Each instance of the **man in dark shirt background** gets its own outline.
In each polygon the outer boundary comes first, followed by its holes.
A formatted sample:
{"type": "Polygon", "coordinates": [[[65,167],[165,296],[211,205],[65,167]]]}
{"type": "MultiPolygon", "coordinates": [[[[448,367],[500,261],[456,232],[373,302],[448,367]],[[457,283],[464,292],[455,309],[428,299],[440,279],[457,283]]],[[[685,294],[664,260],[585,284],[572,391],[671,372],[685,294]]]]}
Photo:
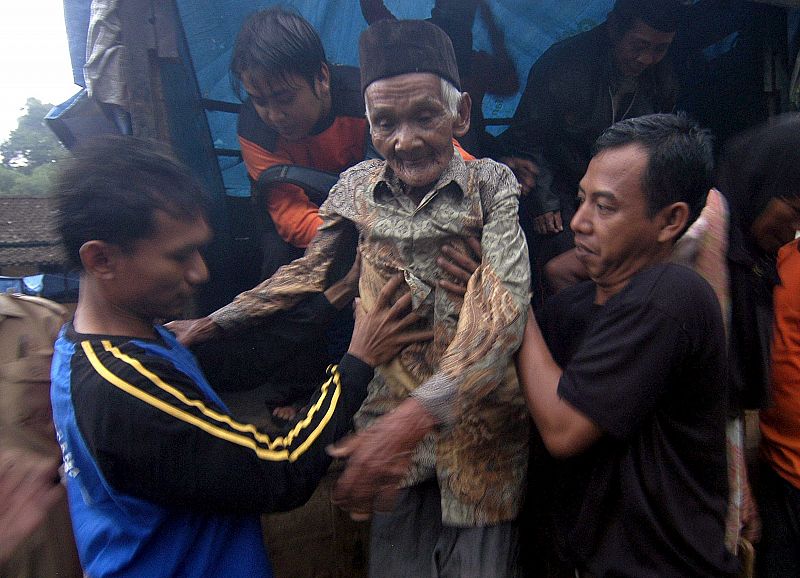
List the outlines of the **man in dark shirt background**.
{"type": "Polygon", "coordinates": [[[574,213],[577,184],[585,172],[591,157],[591,147],[599,135],[614,122],[646,114],[672,111],[677,97],[677,89],[666,54],[675,36],[681,13],[676,0],[617,0],[606,21],[593,29],[557,43],[545,52],[530,70],[526,87],[510,127],[500,138],[505,156],[502,160],[513,169],[522,186],[521,217],[538,273],[546,270],[548,283],[554,291],[586,276],[572,252],[575,243],[568,223],[574,213]],[[547,263],[570,251],[546,269],[547,263]]]}

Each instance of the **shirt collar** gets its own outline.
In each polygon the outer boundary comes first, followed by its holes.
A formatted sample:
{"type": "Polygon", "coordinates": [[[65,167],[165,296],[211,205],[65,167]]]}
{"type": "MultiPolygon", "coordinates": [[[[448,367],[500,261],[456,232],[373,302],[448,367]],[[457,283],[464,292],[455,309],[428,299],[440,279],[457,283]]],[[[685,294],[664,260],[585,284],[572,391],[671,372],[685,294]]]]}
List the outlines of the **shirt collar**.
{"type": "MultiPolygon", "coordinates": [[[[453,155],[448,165],[440,176],[436,183],[431,187],[429,192],[425,195],[425,199],[447,186],[451,183],[455,183],[462,194],[467,191],[468,183],[468,175],[465,162],[454,145],[453,150],[453,155]]],[[[376,191],[380,189],[387,190],[396,195],[402,193],[403,186],[399,179],[386,161],[384,165],[371,187],[374,199],[376,191]]]]}

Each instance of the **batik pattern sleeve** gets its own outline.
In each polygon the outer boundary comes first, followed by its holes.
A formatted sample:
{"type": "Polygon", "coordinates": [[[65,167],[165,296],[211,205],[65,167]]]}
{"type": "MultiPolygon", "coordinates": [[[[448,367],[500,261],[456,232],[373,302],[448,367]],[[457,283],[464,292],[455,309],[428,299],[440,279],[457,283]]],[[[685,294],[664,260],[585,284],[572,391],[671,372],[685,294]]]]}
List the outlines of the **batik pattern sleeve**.
{"type": "Polygon", "coordinates": [[[442,356],[438,371],[413,394],[429,408],[433,399],[442,411],[433,410],[441,421],[442,431],[435,450],[437,475],[442,493],[442,516],[447,523],[483,525],[514,517],[520,505],[519,489],[523,488],[528,454],[529,419],[511,357],[520,344],[528,307],[529,267],[526,244],[517,220],[518,187],[512,173],[502,165],[492,163],[476,175],[480,177],[481,199],[484,205],[484,223],[481,237],[482,257],[480,265],[468,283],[453,338],[442,356]]]}
{"type": "Polygon", "coordinates": [[[474,178],[480,179],[481,201],[484,205],[484,221],[481,239],[482,256],[480,265],[468,283],[454,337],[441,359],[439,371],[412,394],[442,423],[449,424],[469,412],[485,396],[501,385],[511,356],[519,346],[526,318],[530,274],[526,241],[518,223],[518,186],[513,175],[507,167],[494,163],[484,165],[487,170],[475,173],[474,178]]]}
{"type": "Polygon", "coordinates": [[[337,212],[322,209],[330,204],[331,199],[342,192],[337,183],[329,195],[329,199],[320,210],[323,223],[317,235],[312,241],[303,257],[281,268],[271,277],[252,289],[238,295],[233,302],[211,314],[210,318],[226,332],[240,330],[253,325],[279,311],[284,311],[292,307],[309,294],[324,291],[328,273],[343,245],[351,241],[352,224],[337,212]]]}
{"type": "Polygon", "coordinates": [[[327,379],[291,427],[275,434],[236,419],[202,390],[208,386],[199,384],[168,357],[153,351],[156,347],[136,341],[120,343],[95,338],[79,341],[72,362],[72,395],[79,429],[108,483],[117,490],[169,506],[203,511],[240,512],[288,510],[306,502],[331,462],[324,449],[350,429],[352,415],[360,405],[372,374],[371,368],[347,354],[338,366],[331,367],[327,379]]]}

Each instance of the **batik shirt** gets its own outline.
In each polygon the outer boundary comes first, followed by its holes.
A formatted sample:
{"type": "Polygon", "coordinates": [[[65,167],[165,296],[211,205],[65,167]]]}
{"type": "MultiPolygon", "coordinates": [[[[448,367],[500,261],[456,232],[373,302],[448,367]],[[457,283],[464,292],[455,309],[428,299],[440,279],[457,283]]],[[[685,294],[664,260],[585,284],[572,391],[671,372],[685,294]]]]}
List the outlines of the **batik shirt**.
{"type": "Polygon", "coordinates": [[[527,462],[528,415],[511,358],[520,343],[529,300],[529,268],[526,244],[517,219],[519,186],[509,168],[487,159],[464,162],[456,151],[439,180],[418,204],[404,192],[404,186],[384,160],[365,161],[344,172],[320,210],[323,223],[304,257],[280,269],[271,279],[237,297],[234,302],[212,314],[212,319],[225,331],[242,328],[293,304],[307,294],[325,289],[326,275],[339,247],[355,225],[362,257],[360,296],[367,310],[373,305],[382,287],[393,276],[401,272],[412,295],[414,310],[423,317],[420,327],[434,329],[433,341],[408,345],[392,362],[378,368],[356,422],[360,428],[388,412],[412,394],[438,419],[439,427],[420,444],[406,481],[408,486],[436,475],[441,489],[443,523],[468,527],[512,520],[519,512],[527,462]],[[446,277],[436,262],[443,245],[449,242],[464,248],[470,235],[481,239],[482,262],[469,281],[464,299],[438,288],[437,281],[446,277]]]}

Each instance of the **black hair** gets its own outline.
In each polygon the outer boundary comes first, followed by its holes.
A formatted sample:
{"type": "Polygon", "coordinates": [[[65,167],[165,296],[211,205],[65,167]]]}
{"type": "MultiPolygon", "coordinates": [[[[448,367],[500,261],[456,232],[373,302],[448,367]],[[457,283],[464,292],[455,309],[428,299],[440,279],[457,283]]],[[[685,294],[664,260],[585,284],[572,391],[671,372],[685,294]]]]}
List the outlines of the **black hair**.
{"type": "Polygon", "coordinates": [[[642,176],[642,187],[646,197],[649,217],[653,217],[664,207],[676,202],[684,202],[688,204],[690,211],[687,227],[698,217],[705,203],[708,192],[713,184],[713,146],[711,134],[682,113],[674,114],[661,113],[627,119],[616,123],[604,131],[595,143],[594,154],[632,144],[642,146],[648,152],[648,164],[642,176]]]}
{"type": "Polygon", "coordinates": [[[637,19],[643,22],[656,30],[667,33],[676,31],[684,9],[677,0],[617,0],[609,16],[613,18],[616,28],[616,32],[619,37],[632,28],[637,19]]]}
{"type": "Polygon", "coordinates": [[[135,241],[147,238],[154,234],[156,227],[155,219],[156,211],[164,211],[173,218],[190,220],[208,217],[209,199],[200,185],[187,169],[171,156],[165,146],[158,142],[129,136],[101,136],[74,150],[72,157],[61,162],[54,186],[57,228],[65,248],[70,265],[81,268],[79,249],[89,240],[101,240],[119,246],[126,251],[131,250],[135,241]]]}
{"type": "Polygon", "coordinates": [[[800,113],[786,113],[731,139],[724,148],[719,168],[718,183],[720,189],[726,196],[731,206],[731,217],[744,231],[748,231],[757,217],[761,214],[771,200],[775,198],[800,198],[800,113]]]}
{"type": "Polygon", "coordinates": [[[273,7],[253,13],[246,19],[236,39],[230,68],[232,85],[235,93],[242,98],[242,75],[247,72],[268,78],[278,77],[285,80],[289,74],[297,74],[307,80],[313,89],[315,80],[319,75],[323,65],[328,65],[321,39],[311,24],[299,14],[280,7],[273,7]]]}

